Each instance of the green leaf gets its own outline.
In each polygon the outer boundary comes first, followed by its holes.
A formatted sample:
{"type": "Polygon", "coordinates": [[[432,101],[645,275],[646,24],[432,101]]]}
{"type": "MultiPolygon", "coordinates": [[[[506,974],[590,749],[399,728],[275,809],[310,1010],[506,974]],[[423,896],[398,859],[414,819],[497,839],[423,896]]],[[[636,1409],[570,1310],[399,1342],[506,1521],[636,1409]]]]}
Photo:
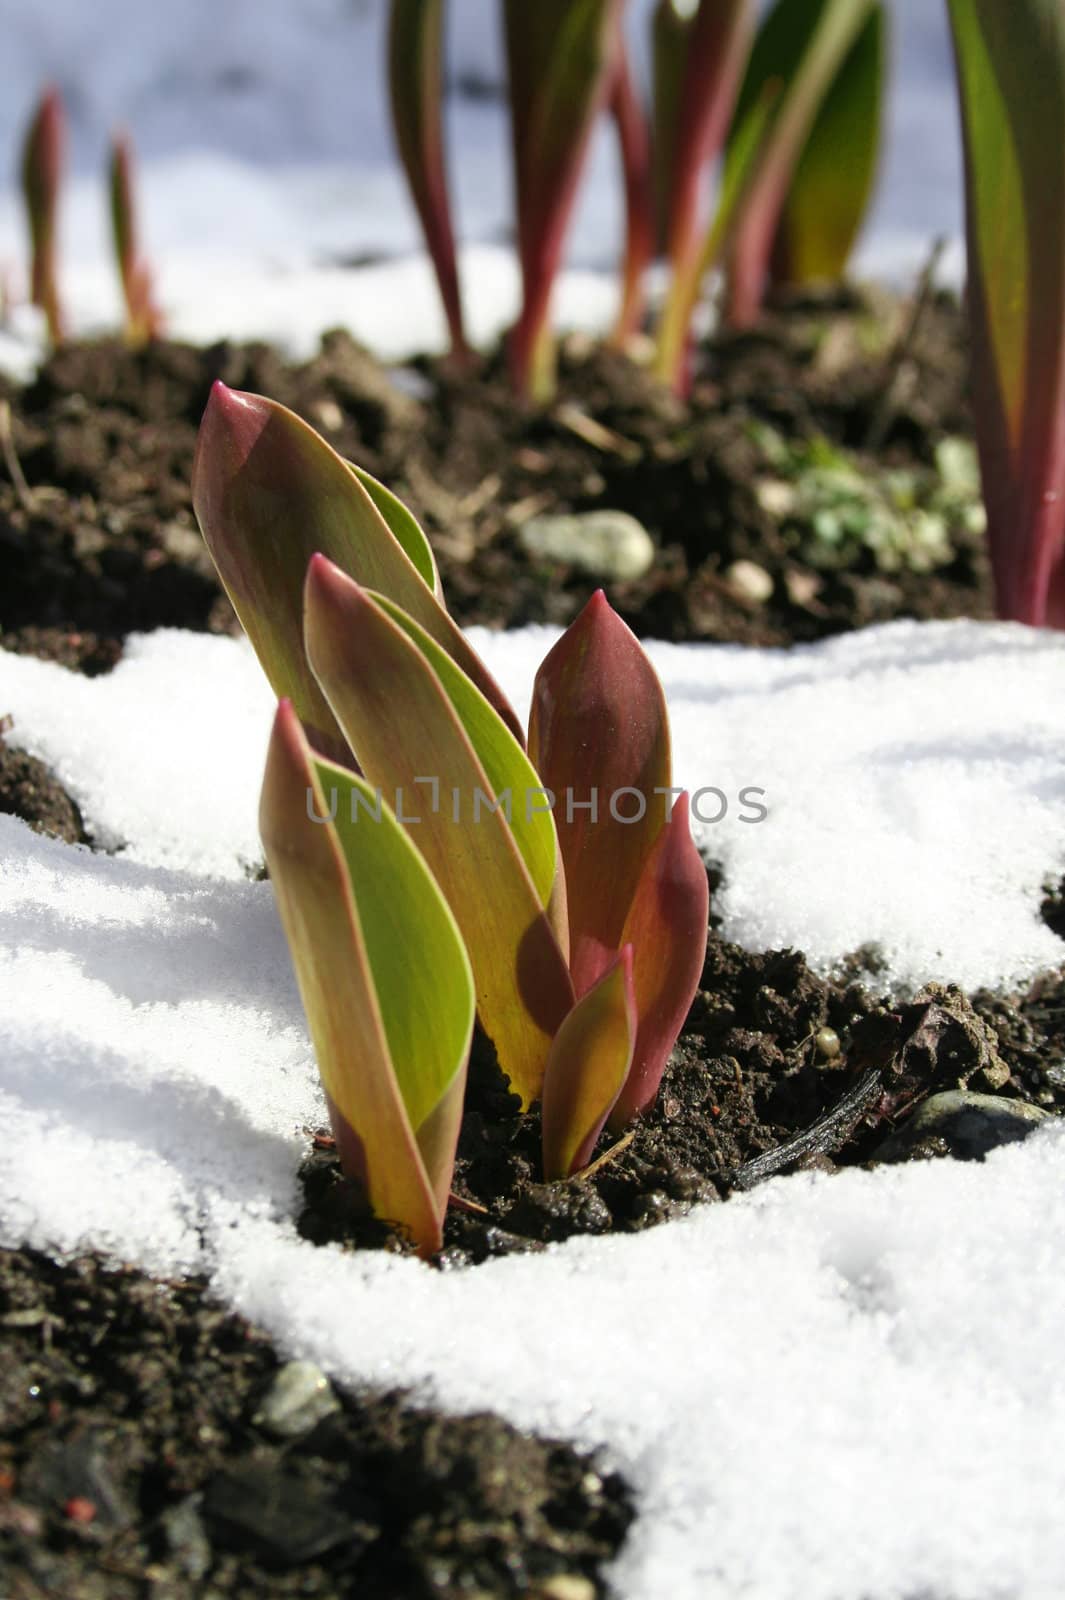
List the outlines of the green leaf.
{"type": "MultiPolygon", "coordinates": [[[[482,1025],[495,1044],[500,1066],[525,1104],[539,1095],[550,1041],[574,1000],[569,972],[545,906],[546,871],[534,882],[506,818],[495,802],[501,800],[448,693],[408,625],[401,626],[379,601],[320,556],[312,562],[307,579],[306,628],[308,658],[369,782],[381,788],[401,817],[411,818],[411,834],[453,910],[471,958],[482,1025]]],[[[526,795],[513,794],[512,806],[524,814],[526,795]]],[[[502,761],[502,724],[498,722],[496,758],[502,761]]],[[[478,737],[486,737],[483,707],[478,737]]]]}
{"type": "Polygon", "coordinates": [[[544,1173],[548,1181],[567,1178],[589,1162],[594,1146],[630,1070],[637,1024],[632,972],[633,954],[631,946],[625,946],[589,991],[574,1006],[556,1035],[547,1065],[543,1090],[542,1127],[544,1173]]]}
{"type": "Polygon", "coordinates": [[[882,3],[872,9],[822,102],[788,192],[773,249],[773,272],[778,281],[799,285],[841,280],[867,209],[875,177],[882,122],[887,23],[882,3]]]}
{"type": "Polygon", "coordinates": [[[473,974],[454,919],[417,849],[368,785],[346,769],[314,758],[290,702],[280,703],[271,740],[260,808],[260,826],[274,893],[288,940],[344,1170],[362,1187],[374,1213],[406,1228],[425,1253],[439,1249],[454,1159],[474,1014],[473,974]]]}
{"type": "Polygon", "coordinates": [[[378,594],[370,597],[398,624],[422,653],[443,688],[486,775],[492,793],[496,796],[510,793],[514,798],[509,828],[542,903],[546,908],[555,894],[560,868],[560,855],[553,813],[547,809],[531,811],[521,801],[523,796],[538,793],[543,782],[525,752],[487,700],[433,639],[396,605],[378,594]]]}
{"type": "Polygon", "coordinates": [[[417,519],[395,494],[358,464],[348,461],[348,466],[370,497],[378,511],[424,581],[433,591],[443,605],[443,593],[436,561],[428,539],[417,519]]]}
{"type": "Polygon", "coordinates": [[[201,425],[193,472],[193,503],[203,535],[238,616],[277,695],[291,699],[317,750],[338,760],[346,760],[344,739],[307,663],[303,643],[303,587],[310,557],[319,550],[359,581],[393,599],[415,617],[473,679],[520,738],[520,723],[497,685],[433,592],[417,524],[390,512],[403,537],[397,537],[377,504],[388,492],[372,496],[357,473],[317,433],[293,413],[264,397],[236,392],[216,382],[201,425]]]}
{"type": "Polygon", "coordinates": [[[1032,623],[1065,626],[1065,15],[1058,0],[1012,0],[1008,8],[987,0],[950,0],[965,147],[970,326],[972,330],[974,409],[998,607],[1002,616],[1032,623]]]}

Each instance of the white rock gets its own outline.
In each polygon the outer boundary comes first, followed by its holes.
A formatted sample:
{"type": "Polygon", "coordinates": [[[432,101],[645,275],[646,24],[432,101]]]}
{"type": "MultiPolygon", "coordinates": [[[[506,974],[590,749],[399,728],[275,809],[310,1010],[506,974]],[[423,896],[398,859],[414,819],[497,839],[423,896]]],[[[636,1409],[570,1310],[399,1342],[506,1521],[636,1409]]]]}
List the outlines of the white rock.
{"type": "Polygon", "coordinates": [[[578,514],[539,516],[524,524],[519,532],[519,542],[530,555],[566,563],[594,576],[621,581],[636,579],[646,574],[655,562],[655,547],[645,528],[632,515],[618,511],[603,510],[578,514]]]}

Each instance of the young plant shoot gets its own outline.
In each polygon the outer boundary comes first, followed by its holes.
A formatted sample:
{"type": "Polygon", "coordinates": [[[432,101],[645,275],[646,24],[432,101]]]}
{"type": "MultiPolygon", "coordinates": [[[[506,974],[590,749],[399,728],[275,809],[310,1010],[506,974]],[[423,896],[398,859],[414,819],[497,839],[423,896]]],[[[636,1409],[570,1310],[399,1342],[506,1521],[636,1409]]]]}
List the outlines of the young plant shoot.
{"type": "Polygon", "coordinates": [[[878,112],[876,99],[868,103],[863,93],[880,80],[870,69],[880,61],[883,21],[880,0],[810,0],[810,5],[778,0],[762,25],[752,50],[731,127],[718,206],[701,248],[678,260],[659,327],[656,371],[682,393],[690,380],[690,326],[701,288],[710,271],[728,261],[727,319],[735,326],[749,325],[760,311],[776,240],[780,239],[780,260],[796,259],[803,276],[837,263],[842,242],[849,248],[868,194],[878,112]],[[825,198],[838,176],[835,164],[826,178],[823,139],[845,116],[856,144],[839,197],[825,198]],[[786,211],[796,173],[807,149],[811,154],[792,210],[786,211]]]}
{"type": "Polygon", "coordinates": [[[461,365],[469,361],[469,351],[465,336],[455,244],[451,218],[445,156],[442,107],[444,0],[392,0],[389,25],[388,66],[391,109],[396,141],[435,271],[451,339],[452,353],[461,365]]]}
{"type": "Polygon", "coordinates": [[[822,102],[788,190],[773,243],[769,267],[773,285],[793,287],[840,282],[866,213],[875,179],[882,130],[888,20],[883,5],[876,5],[870,12],[822,102]]]}
{"type": "Polygon", "coordinates": [[[514,166],[518,244],[523,290],[522,308],[509,345],[511,373],[519,393],[539,402],[550,398],[555,388],[555,351],[549,322],[550,302],[592,126],[611,89],[611,73],[616,69],[620,0],[503,0],[514,166]]]}
{"type": "Polygon", "coordinates": [[[677,0],[659,0],[652,18],[654,105],[655,176],[662,240],[674,274],[690,263],[698,244],[700,186],[708,168],[724,144],[754,33],[754,11],[751,0],[700,0],[696,7],[678,5],[677,0]]]}
{"type": "Polygon", "coordinates": [[[644,309],[644,275],[655,255],[655,234],[651,144],[647,119],[634,81],[622,30],[617,30],[616,55],[609,93],[609,110],[617,131],[625,190],[626,235],[620,308],[612,342],[623,348],[639,329],[644,309]]]}
{"type": "Polygon", "coordinates": [[[162,318],[154,300],[151,268],[140,253],[136,212],[132,142],[127,134],[120,133],[113,138],[109,168],[110,209],[114,243],[126,310],[126,340],[134,348],[143,347],[162,332],[162,318]]]}
{"type": "Polygon", "coordinates": [[[542,1101],[545,1175],[560,1179],[584,1166],[607,1119],[617,1129],[650,1106],[703,970],[708,910],[707,875],[690,836],[686,796],[672,804],[668,723],[661,685],[636,639],[598,593],[550,652],[536,675],[528,754],[508,706],[444,609],[427,544],[413,517],[382,488],[350,468],[292,414],[262,398],[217,387],[203,421],[195,465],[194,502],[210,549],[271,681],[283,696],[264,790],[263,835],[333,1115],[342,1159],[377,1213],[402,1222],[426,1248],[434,1248],[458,1126],[453,1097],[460,1072],[461,1002],[446,1049],[417,1064],[425,1041],[413,1031],[396,1044],[392,979],[423,961],[427,991],[437,995],[462,978],[446,932],[397,955],[405,936],[377,900],[413,907],[410,926],[417,927],[433,886],[468,957],[478,1016],[522,1105],[542,1101]],[[342,806],[328,826],[308,820],[302,801],[338,792],[342,806]],[[371,1179],[386,1166],[403,1193],[374,1191],[371,1179]],[[377,800],[390,806],[384,827],[365,814],[377,800]],[[349,993],[342,974],[352,961],[360,968],[349,993]]]}
{"type": "Polygon", "coordinates": [[[950,0],[964,139],[968,261],[968,304],[972,341],[974,410],[998,611],[1004,618],[1065,628],[1065,14],[1058,0],[1014,0],[1007,10],[989,0],[950,0]]]}
{"type": "Polygon", "coordinates": [[[474,1021],[474,994],[469,962],[453,916],[410,836],[364,781],[345,769],[315,758],[290,702],[281,700],[273,727],[261,799],[260,825],[266,859],[312,1036],[339,1157],[346,1173],[356,1181],[374,1212],[400,1224],[425,1254],[440,1249],[474,1021]]]}
{"type": "Polygon", "coordinates": [[[62,100],[57,89],[51,87],[43,94],[30,123],[23,146],[21,162],[21,184],[26,208],[31,247],[31,300],[45,315],[49,337],[53,346],[60,345],[64,336],[64,325],[57,280],[57,222],[59,197],[65,161],[66,121],[62,100]]]}
{"type": "Polygon", "coordinates": [[[759,31],[741,91],[728,160],[743,160],[740,147],[745,118],[759,115],[767,84],[781,84],[743,199],[742,210],[729,245],[726,318],[733,327],[748,327],[759,315],[778,231],[784,226],[782,248],[814,255],[809,233],[825,229],[824,258],[831,264],[837,259],[841,239],[849,249],[868,198],[876,149],[884,17],[881,0],[778,0],[759,31]],[[800,183],[790,219],[786,207],[795,182],[800,183]],[[847,139],[847,144],[832,145],[831,159],[826,156],[825,139],[847,139]],[[805,174],[801,168],[812,138],[805,174]]]}

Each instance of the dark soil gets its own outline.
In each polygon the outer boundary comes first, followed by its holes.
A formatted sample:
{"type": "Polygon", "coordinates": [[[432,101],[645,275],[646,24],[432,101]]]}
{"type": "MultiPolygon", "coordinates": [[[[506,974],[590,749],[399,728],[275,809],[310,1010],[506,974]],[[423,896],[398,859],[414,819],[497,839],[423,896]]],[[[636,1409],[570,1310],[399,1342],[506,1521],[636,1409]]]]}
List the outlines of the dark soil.
{"type": "MultiPolygon", "coordinates": [[[[479,1036],[473,1057],[442,1265],[466,1264],[582,1234],[637,1231],[684,1214],[696,1203],[712,1202],[773,1175],[811,1168],[828,1172],[869,1162],[918,1104],[934,1093],[963,1088],[1032,1104],[1052,1114],[1065,1114],[1065,1074],[1060,1063],[1065,1034],[1065,969],[1017,996],[964,995],[953,986],[930,985],[906,1005],[877,1000],[862,983],[822,980],[792,949],[752,955],[711,931],[702,986],[668,1068],[655,1109],[618,1139],[604,1133],[588,1171],[564,1183],[539,1182],[540,1121],[536,1108],[522,1115],[500,1076],[489,1043],[479,1036]]],[[[305,1237],[363,1248],[408,1249],[394,1231],[358,1215],[358,1200],[342,1176],[324,1130],[302,1169],[306,1205],[299,1225],[305,1237]]]]}
{"type": "Polygon", "coordinates": [[[7,747],[0,732],[0,812],[17,816],[29,822],[36,831],[52,835],[72,844],[89,842],[79,809],[56,778],[42,762],[18,749],[7,747]]]}
{"type": "Polygon", "coordinates": [[[61,1266],[31,1251],[0,1252],[0,1592],[6,1600],[216,1600],[232,1596],[318,1596],[325,1600],[428,1600],[464,1596],[589,1600],[606,1592],[597,1572],[618,1549],[633,1512],[621,1481],[563,1443],[526,1436],[487,1414],[451,1419],[411,1407],[400,1395],[339,1395],[340,1408],[301,1437],[278,1444],[254,1418],[279,1364],[264,1334],[210,1302],[201,1283],[165,1285],[134,1271],[113,1272],[90,1257],[61,1266]]]}
{"type": "Polygon", "coordinates": [[[532,514],[607,508],[630,512],[646,525],[659,551],[646,579],[607,586],[614,605],[641,635],[783,645],[901,616],[988,615],[990,582],[981,540],[959,525],[949,528],[952,553],[932,571],[885,571],[861,540],[829,553],[763,508],[758,485],[778,471],[766,458],[765,427],[803,448],[818,440],[858,450],[876,429],[884,441],[855,466],[929,474],[942,439],[968,433],[962,318],[948,297],[929,302],[916,339],[903,349],[906,306],[853,298],[805,303],[769,317],[758,333],[721,337],[703,352],[691,404],[678,402],[621,355],[573,339],[563,352],[560,399],[548,412],[530,413],[514,403],[497,358],[461,382],[442,365],[425,361],[391,376],[341,332],[328,336],[313,362],[287,366],[270,347],[221,345],[205,350],[165,343],[134,353],[118,343],[71,346],[56,353],[27,388],[11,391],[12,441],[29,493],[0,470],[0,641],[100,672],[112,665],[127,632],[167,626],[226,631],[236,626],[195,526],[189,486],[196,429],[214,379],[275,397],[305,416],[335,447],[386,480],[422,519],[436,550],[450,607],[461,623],[569,622],[600,580],[524,554],[516,533],[532,514]],[[738,559],[758,563],[773,587],[765,601],[735,588],[729,569],[738,559]]]}

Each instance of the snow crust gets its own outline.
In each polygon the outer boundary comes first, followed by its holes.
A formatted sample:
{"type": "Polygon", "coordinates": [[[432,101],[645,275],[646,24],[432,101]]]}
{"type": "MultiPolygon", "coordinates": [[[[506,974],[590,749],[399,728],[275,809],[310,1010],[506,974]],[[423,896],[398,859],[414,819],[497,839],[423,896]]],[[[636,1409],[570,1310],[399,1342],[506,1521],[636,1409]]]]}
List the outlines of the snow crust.
{"type": "MultiPolygon", "coordinates": [[[[269,1329],[286,1349],[349,1383],[404,1384],[456,1411],[489,1406],[520,1424],[602,1448],[638,1489],[640,1514],[611,1576],[621,1600],[852,1599],[1051,1600],[1065,1585],[1065,1390],[1060,1375],[1065,1129],[1056,1124],[976,1167],[944,1162],[833,1178],[794,1177],[637,1237],[574,1241],[540,1255],[442,1274],[393,1256],[351,1257],[301,1241],[295,1231],[298,1162],[325,1110],[269,885],[247,879],[270,699],[245,643],[165,631],[134,640],[112,676],[88,680],[28,658],[0,654],[0,709],[15,715],[13,739],[52,761],[113,855],[64,846],[0,815],[0,1238],[61,1254],[92,1247],[166,1275],[205,1271],[225,1300],[269,1329]]],[[[1038,922],[1039,884],[1065,865],[1065,760],[1054,716],[1065,685],[1061,639],[1006,625],[890,625],[790,653],[652,645],[671,703],[679,783],[766,787],[769,819],[707,826],[705,843],[726,863],[725,930],[761,946],[793,938],[828,964],[861,937],[880,936],[891,953],[887,978],[904,985],[940,974],[976,983],[1057,965],[1062,947],[1038,922]]],[[[474,640],[521,709],[551,632],[475,633],[474,640]]]]}
{"type": "MultiPolygon", "coordinates": [[[[1065,696],[1065,647],[1058,635],[1007,624],[902,622],[787,651],[649,642],[648,651],[666,685],[673,734],[675,783],[692,791],[698,842],[726,871],[717,904],[725,934],[752,949],[794,944],[823,972],[865,944],[877,945],[885,990],[910,991],[933,978],[954,979],[969,988],[1019,984],[1061,961],[1062,945],[1038,916],[1042,886],[1065,869],[1065,758],[1057,709],[1065,696]]],[[[131,861],[239,881],[262,859],[257,832],[258,791],[273,701],[245,642],[163,630],[133,639],[112,675],[89,679],[28,657],[0,656],[0,709],[15,715],[14,740],[51,764],[103,844],[131,861]]],[[[536,668],[558,634],[550,628],[502,633],[473,629],[470,636],[524,717],[536,668]]]]}

